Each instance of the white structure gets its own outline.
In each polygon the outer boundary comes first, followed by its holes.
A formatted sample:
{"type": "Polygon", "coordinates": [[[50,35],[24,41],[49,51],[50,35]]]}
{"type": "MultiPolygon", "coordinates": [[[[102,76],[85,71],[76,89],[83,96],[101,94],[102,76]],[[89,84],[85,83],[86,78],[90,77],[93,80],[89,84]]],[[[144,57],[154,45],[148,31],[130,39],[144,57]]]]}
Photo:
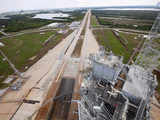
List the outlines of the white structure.
{"type": "Polygon", "coordinates": [[[5,46],[1,41],[0,43],[0,47],[4,47],[5,46]]]}
{"type": "Polygon", "coordinates": [[[50,14],[35,14],[37,15],[32,18],[36,18],[45,19],[50,19],[51,20],[55,18],[53,17],[69,17],[70,15],[69,14],[57,13],[52,13],[54,14],[48,13],[50,14]]]}
{"type": "Polygon", "coordinates": [[[78,21],[74,22],[73,22],[68,26],[71,28],[75,28],[80,26],[80,22],[78,21]]]}
{"type": "Polygon", "coordinates": [[[58,33],[61,34],[65,34],[69,31],[67,30],[59,30],[58,33]]]}
{"type": "Polygon", "coordinates": [[[48,25],[46,26],[48,27],[57,27],[61,24],[59,23],[52,23],[48,25]]]}

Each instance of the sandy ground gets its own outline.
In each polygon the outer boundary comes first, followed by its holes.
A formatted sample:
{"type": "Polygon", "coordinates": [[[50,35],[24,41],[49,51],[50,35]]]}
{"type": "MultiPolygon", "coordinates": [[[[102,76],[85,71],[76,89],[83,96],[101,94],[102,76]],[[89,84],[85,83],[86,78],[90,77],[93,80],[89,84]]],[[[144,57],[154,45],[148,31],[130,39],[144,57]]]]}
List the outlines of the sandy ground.
{"type": "Polygon", "coordinates": [[[95,53],[98,51],[99,47],[99,46],[90,28],[90,22],[91,16],[91,12],[89,12],[88,23],[87,22],[86,32],[84,38],[84,42],[82,47],[81,56],[83,60],[87,57],[90,55],[88,54],[95,53]]]}
{"type": "MultiPolygon", "coordinates": [[[[84,35],[84,40],[81,51],[81,55],[79,63],[79,72],[84,69],[84,66],[87,56],[88,58],[91,53],[97,53],[99,48],[99,46],[93,34],[92,35],[92,31],[90,29],[90,23],[91,13],[89,10],[89,15],[86,28],[85,37],[84,35]]],[[[79,100],[80,98],[79,91],[82,81],[82,74],[78,74],[75,85],[74,93],[72,99],[73,100],[79,100]]],[[[78,106],[76,102],[72,102],[69,114],[68,120],[73,120],[74,118],[74,120],[78,119],[78,113],[77,115],[78,110],[78,106]]]]}
{"type": "MultiPolygon", "coordinates": [[[[41,102],[37,104],[30,104],[17,102],[7,103],[0,103],[0,108],[4,108],[0,110],[0,120],[9,120],[14,114],[13,120],[24,120],[29,116],[42,105],[43,102],[46,97],[48,91],[53,82],[57,82],[53,80],[55,80],[57,73],[60,68],[60,66],[62,63],[62,58],[65,51],[69,45],[70,42],[74,39],[73,43],[71,45],[66,54],[67,66],[65,69],[63,76],[66,77],[71,77],[75,78],[78,76],[78,77],[76,84],[77,82],[77,84],[74,91],[79,91],[79,87],[81,84],[81,74],[79,77],[78,74],[78,69],[83,69],[83,65],[85,64],[85,61],[89,54],[98,52],[99,46],[91,30],[90,29],[90,22],[91,12],[89,12],[88,23],[87,21],[86,31],[83,44],[81,51],[81,55],[80,59],[76,59],[72,58],[72,60],[70,57],[74,49],[83,29],[86,20],[83,21],[81,26],[78,31],[76,30],[59,44],[54,48],[51,50],[41,59],[28,70],[25,72],[25,76],[31,76],[25,83],[22,87],[20,91],[8,91],[1,100],[3,101],[20,100],[24,98],[28,99],[29,100],[37,100],[41,102]]],[[[151,106],[151,111],[152,119],[155,120],[160,120],[160,109],[159,109],[154,105],[151,106]]],[[[75,109],[76,107],[77,109],[77,104],[73,103],[71,106],[73,107],[69,110],[71,115],[75,109]]],[[[73,99],[77,99],[78,95],[74,93],[73,98],[73,99]]]]}
{"type": "Polygon", "coordinates": [[[154,105],[151,105],[151,114],[152,120],[160,120],[160,109],[154,105]]]}
{"type": "MultiPolygon", "coordinates": [[[[77,71],[78,63],[76,61],[78,60],[73,60],[70,58],[73,51],[79,38],[85,24],[86,19],[87,15],[88,14],[86,14],[81,24],[80,28],[77,29],[76,34],[74,37],[74,39],[71,39],[69,43],[67,43],[69,46],[70,47],[66,46],[63,52],[64,53],[60,55],[60,58],[64,58],[65,67],[63,67],[60,69],[64,72],[61,73],[63,74],[59,76],[61,77],[58,77],[58,79],[56,78],[55,82],[57,83],[54,83],[51,85],[51,89],[49,90],[47,94],[49,95],[47,95],[48,97],[46,98],[49,98],[54,97],[53,92],[56,93],[56,91],[59,87],[57,87],[57,89],[53,86],[57,84],[58,84],[58,86],[60,85],[58,83],[60,83],[61,79],[62,78],[66,77],[71,78],[75,78],[77,73],[79,72],[77,71]],[[52,93],[53,94],[50,94],[48,93],[52,93]]],[[[46,112],[51,108],[52,104],[51,104],[49,109],[48,110],[47,106],[40,109],[40,111],[37,116],[36,119],[37,120],[41,119],[45,119],[47,115],[48,114],[44,114],[44,110],[46,112]]],[[[54,115],[53,119],[55,117],[54,115]]]]}
{"type": "MultiPolygon", "coordinates": [[[[82,23],[80,28],[77,30],[75,30],[73,35],[66,40],[66,42],[64,42],[58,45],[60,47],[58,47],[59,49],[54,50],[57,54],[55,55],[56,59],[57,60],[53,60],[54,64],[52,67],[52,68],[48,74],[43,78],[40,83],[36,85],[36,89],[36,91],[34,88],[34,90],[30,92],[30,96],[26,98],[29,99],[35,99],[41,101],[41,103],[39,104],[33,105],[29,105],[25,103],[24,102],[16,113],[14,117],[15,120],[24,120],[24,118],[26,118],[34,113],[34,111],[38,109],[42,105],[43,101],[47,98],[49,98],[45,96],[48,96],[48,90],[49,92],[51,87],[52,89],[52,86],[58,84],[59,80],[55,79],[57,78],[57,74],[58,74],[60,68],[61,70],[61,65],[63,62],[63,60],[68,61],[68,60],[72,53],[75,47],[81,33],[84,26],[85,20],[86,22],[86,17],[85,17],[82,23]],[[35,95],[36,93],[40,95],[37,96],[35,95]],[[65,53],[65,51],[66,52],[66,56],[65,53]],[[37,89],[37,88],[41,88],[39,89],[37,89]],[[65,60],[64,58],[65,56],[65,60]],[[67,50],[67,53],[66,51],[67,50]]],[[[71,74],[69,75],[74,74],[68,70],[67,71],[67,66],[66,68],[67,72],[68,73],[64,75],[66,75],[71,74]]],[[[54,91],[52,91],[52,94],[56,92],[54,91]]],[[[49,60],[52,61],[52,59],[49,60]]],[[[68,64],[67,62],[66,64],[68,64]]],[[[41,69],[43,69],[42,67],[41,69]]]]}
{"type": "Polygon", "coordinates": [[[153,97],[152,102],[154,104],[151,104],[151,116],[152,120],[160,120],[160,104],[158,102],[155,97],[153,97]]]}
{"type": "Polygon", "coordinates": [[[73,53],[74,49],[76,46],[76,44],[79,39],[83,29],[85,27],[86,17],[87,19],[87,14],[86,14],[82,22],[82,24],[80,28],[79,27],[79,31],[78,31],[74,41],[73,42],[70,48],[69,47],[67,54],[66,52],[66,57],[71,57],[72,53],[73,53]]]}
{"type": "MultiPolygon", "coordinates": [[[[27,97],[27,99],[31,99],[33,98],[28,96],[32,96],[31,94],[36,94],[35,93],[35,91],[39,89],[34,90],[33,89],[33,87],[40,86],[41,86],[44,81],[46,81],[46,79],[51,79],[52,73],[55,73],[52,71],[54,68],[55,60],[59,59],[58,58],[58,57],[63,50],[68,41],[73,38],[76,32],[75,30],[72,34],[71,34],[58,45],[47,53],[45,56],[36,63],[29,69],[25,72],[25,76],[30,76],[30,77],[25,83],[19,91],[8,91],[3,97],[1,101],[19,100],[24,98],[27,97]],[[33,93],[32,93],[32,89],[33,91],[33,93]]],[[[8,120],[14,115],[18,108],[20,109],[26,108],[26,106],[25,106],[19,102],[20,103],[0,103],[0,107],[4,109],[0,109],[0,120],[8,120]],[[21,107],[22,105],[22,108],[21,107]]],[[[41,97],[39,98],[40,95],[34,98],[41,101],[41,99],[43,99],[42,94],[44,94],[44,91],[40,88],[38,92],[36,93],[41,94],[41,97]]],[[[19,118],[19,116],[27,115],[24,111],[23,115],[22,113],[17,113],[18,117],[17,118],[15,114],[15,120],[23,120],[19,118]]],[[[31,111],[29,109],[26,109],[26,113],[28,110],[31,111]]],[[[38,106],[38,105],[39,104],[35,105],[38,106]]]]}
{"type": "Polygon", "coordinates": [[[68,60],[68,63],[65,69],[63,76],[65,79],[65,77],[72,78],[76,79],[77,76],[79,71],[78,72],[79,64],[79,59],[72,59],[68,60]]]}

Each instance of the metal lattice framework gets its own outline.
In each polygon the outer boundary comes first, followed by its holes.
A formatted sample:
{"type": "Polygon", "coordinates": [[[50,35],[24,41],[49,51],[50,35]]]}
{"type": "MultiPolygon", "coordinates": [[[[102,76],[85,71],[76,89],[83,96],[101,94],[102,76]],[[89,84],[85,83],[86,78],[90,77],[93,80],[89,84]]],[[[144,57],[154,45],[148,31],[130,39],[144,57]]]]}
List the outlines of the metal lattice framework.
{"type": "Polygon", "coordinates": [[[151,71],[156,68],[160,66],[160,35],[159,37],[160,29],[160,13],[159,13],[149,33],[148,37],[144,43],[140,52],[135,62],[135,64],[137,64],[150,71],[151,71]]]}
{"type": "MultiPolygon", "coordinates": [[[[108,80],[113,81],[108,78],[109,77],[103,78],[98,78],[94,73],[94,62],[101,62],[101,59],[103,59],[102,65],[104,65],[104,67],[108,67],[105,63],[109,64],[106,61],[109,59],[104,59],[103,56],[98,56],[99,57],[96,61],[96,59],[90,59],[91,63],[89,67],[88,71],[84,72],[83,75],[84,76],[83,83],[81,87],[81,99],[79,102],[78,110],[79,116],[79,120],[125,120],[129,118],[132,113],[128,112],[131,107],[137,108],[136,109],[134,118],[131,117],[131,119],[138,120],[150,120],[150,98],[153,96],[155,88],[156,88],[157,84],[156,80],[156,76],[153,75],[151,71],[148,71],[144,68],[137,65],[123,65],[119,64],[124,68],[129,69],[127,73],[127,71],[122,71],[123,69],[119,70],[128,76],[128,78],[121,80],[125,82],[122,89],[120,91],[116,89],[110,84],[104,85],[105,81],[108,80]],[[114,105],[116,105],[114,112],[113,111],[114,105]],[[133,86],[138,86],[136,87],[131,87],[133,86]],[[128,89],[131,88],[133,89],[128,89]],[[129,94],[124,94],[127,93],[129,94]]],[[[92,58],[97,58],[97,57],[96,53],[95,56],[93,54],[92,58]]],[[[96,70],[96,72],[101,72],[101,70],[96,70]]],[[[119,77],[116,78],[119,79],[119,77]]],[[[110,74],[112,73],[107,73],[110,74]]]]}

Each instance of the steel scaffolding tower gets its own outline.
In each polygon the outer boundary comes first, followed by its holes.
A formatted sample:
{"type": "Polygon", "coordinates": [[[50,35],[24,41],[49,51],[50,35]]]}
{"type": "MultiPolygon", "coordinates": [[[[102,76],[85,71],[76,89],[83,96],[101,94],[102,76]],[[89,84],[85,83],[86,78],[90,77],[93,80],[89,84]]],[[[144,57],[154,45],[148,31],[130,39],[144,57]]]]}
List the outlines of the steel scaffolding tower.
{"type": "Polygon", "coordinates": [[[144,43],[138,56],[135,62],[135,64],[139,65],[146,69],[150,71],[154,71],[152,70],[160,66],[160,48],[159,50],[160,42],[160,34],[159,36],[160,30],[160,13],[159,13],[149,33],[148,37],[144,43]]]}

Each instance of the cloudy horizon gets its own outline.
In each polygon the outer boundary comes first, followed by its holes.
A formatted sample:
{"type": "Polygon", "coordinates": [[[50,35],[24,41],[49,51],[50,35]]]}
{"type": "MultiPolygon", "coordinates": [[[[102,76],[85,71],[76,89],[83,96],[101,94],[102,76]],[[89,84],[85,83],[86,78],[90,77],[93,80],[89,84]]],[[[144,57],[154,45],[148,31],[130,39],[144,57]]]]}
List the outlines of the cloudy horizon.
{"type": "Polygon", "coordinates": [[[28,10],[45,9],[63,8],[70,8],[81,7],[104,6],[126,6],[147,5],[156,5],[158,2],[158,0],[125,0],[111,0],[113,1],[105,0],[13,0],[15,1],[7,0],[1,0],[0,5],[0,13],[5,12],[11,11],[24,10],[28,10]]]}

